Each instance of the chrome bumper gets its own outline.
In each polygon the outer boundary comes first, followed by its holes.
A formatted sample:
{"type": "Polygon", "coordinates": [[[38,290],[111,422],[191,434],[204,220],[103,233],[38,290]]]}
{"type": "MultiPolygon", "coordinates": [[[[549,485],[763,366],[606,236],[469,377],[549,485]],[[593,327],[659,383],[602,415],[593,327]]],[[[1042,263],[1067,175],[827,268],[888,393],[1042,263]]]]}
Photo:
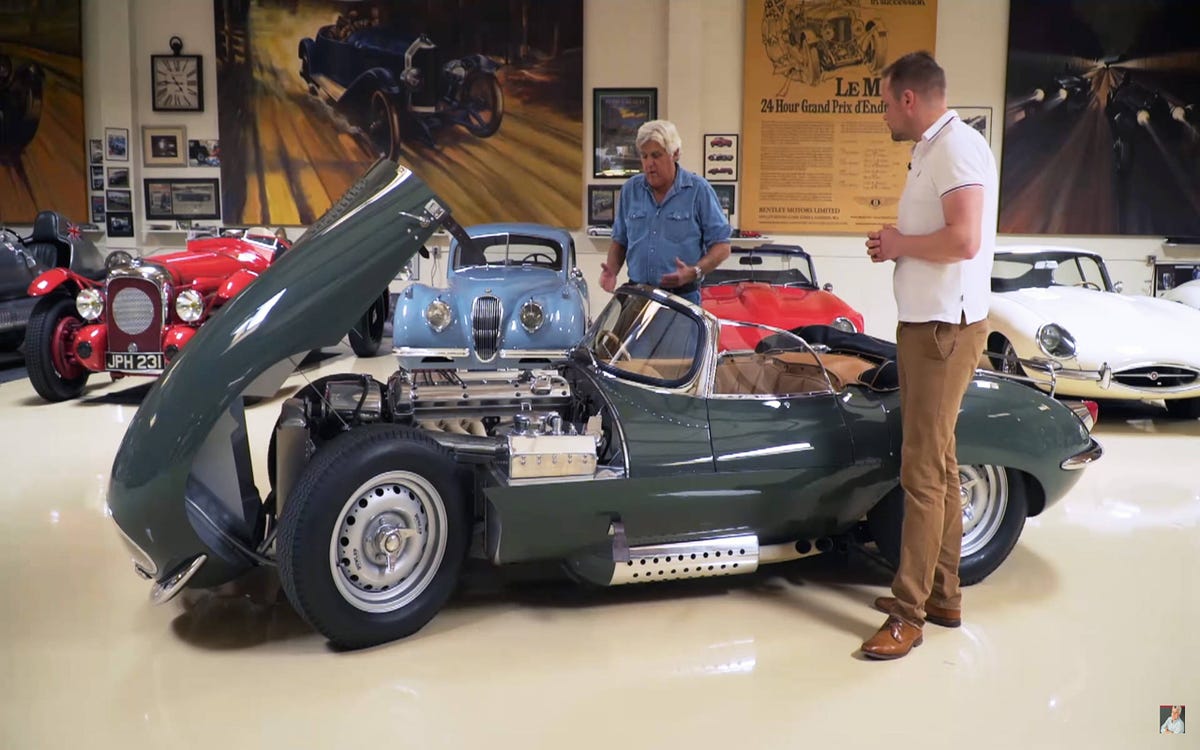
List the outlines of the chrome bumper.
{"type": "Polygon", "coordinates": [[[452,359],[467,357],[469,353],[468,349],[464,348],[453,349],[449,348],[430,348],[408,347],[394,347],[393,351],[395,355],[403,357],[443,357],[452,359]]]}
{"type": "Polygon", "coordinates": [[[156,605],[164,604],[174,598],[207,560],[207,554],[200,553],[178,567],[175,572],[163,580],[155,583],[151,590],[150,598],[152,603],[156,605]]]}
{"type": "Polygon", "coordinates": [[[1061,464],[1061,468],[1065,470],[1080,470],[1092,463],[1100,459],[1103,454],[1103,450],[1101,444],[1092,437],[1088,448],[1064,460],[1061,464]]]}
{"type": "Polygon", "coordinates": [[[565,359],[569,353],[566,349],[500,349],[499,356],[504,359],[538,358],[557,359],[565,359]]]}

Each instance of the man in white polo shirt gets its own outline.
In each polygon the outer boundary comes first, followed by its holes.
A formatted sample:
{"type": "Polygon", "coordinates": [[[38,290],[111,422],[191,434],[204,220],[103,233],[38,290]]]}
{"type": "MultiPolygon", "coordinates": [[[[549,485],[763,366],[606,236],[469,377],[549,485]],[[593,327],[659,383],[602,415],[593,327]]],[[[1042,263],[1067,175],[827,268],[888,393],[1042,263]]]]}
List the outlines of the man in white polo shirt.
{"type": "Polygon", "coordinates": [[[883,659],[902,657],[921,642],[925,620],[951,628],[961,625],[961,597],[958,572],[961,548],[962,522],[955,430],[961,402],[986,343],[988,307],[997,222],[998,180],[994,156],[983,137],[946,107],[945,72],[927,52],[914,52],[897,59],[883,71],[882,94],[887,108],[884,117],[895,141],[915,141],[896,226],[887,225],[869,234],[866,246],[873,262],[896,261],[893,283],[898,310],[897,340],[902,422],[901,481],[905,494],[900,562],[892,586],[893,597],[879,597],[874,606],[889,614],[888,620],[862,647],[868,657],[883,659]]]}

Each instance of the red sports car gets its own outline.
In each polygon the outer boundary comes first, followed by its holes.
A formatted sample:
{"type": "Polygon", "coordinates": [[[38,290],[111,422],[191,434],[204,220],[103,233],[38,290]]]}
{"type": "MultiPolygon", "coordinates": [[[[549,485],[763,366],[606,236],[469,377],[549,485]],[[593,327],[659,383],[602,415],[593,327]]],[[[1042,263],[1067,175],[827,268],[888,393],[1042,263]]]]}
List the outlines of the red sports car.
{"type": "MultiPolygon", "coordinates": [[[[828,325],[847,332],[863,332],[864,317],[833,293],[831,284],[819,287],[811,256],[799,246],[770,244],[751,249],[734,248],[727,268],[719,268],[705,277],[701,291],[703,308],[723,319],[764,324],[787,330],[809,325],[828,325]]],[[[754,349],[763,336],[761,329],[724,326],[720,345],[723,350],[754,349]]]]}
{"type": "MultiPolygon", "coordinates": [[[[135,258],[125,251],[116,251],[106,256],[107,277],[95,281],[66,268],[54,268],[34,278],[27,293],[40,298],[31,313],[26,333],[25,360],[31,383],[39,395],[51,402],[79,397],[91,373],[108,371],[116,379],[129,375],[159,375],[199,329],[201,325],[269,268],[291,245],[270,235],[248,234],[191,240],[184,251],[135,258]]],[[[380,349],[389,303],[387,292],[373,302],[348,337],[357,356],[372,356],[380,349]]]]}

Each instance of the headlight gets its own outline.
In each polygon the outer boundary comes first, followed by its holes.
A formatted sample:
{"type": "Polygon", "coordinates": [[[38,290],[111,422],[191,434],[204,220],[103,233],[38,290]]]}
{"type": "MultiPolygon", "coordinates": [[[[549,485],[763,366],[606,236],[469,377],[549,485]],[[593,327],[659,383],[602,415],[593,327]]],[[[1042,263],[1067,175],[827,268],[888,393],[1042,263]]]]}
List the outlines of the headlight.
{"type": "Polygon", "coordinates": [[[202,317],[204,310],[204,301],[202,296],[194,290],[189,289],[181,292],[178,296],[175,303],[175,310],[178,317],[182,320],[189,323],[195,322],[202,317]]]}
{"type": "Polygon", "coordinates": [[[1037,331],[1037,339],[1040,349],[1047,355],[1059,358],[1067,358],[1075,355],[1076,349],[1076,343],[1072,336],[1063,328],[1055,324],[1051,323],[1043,326],[1037,331]]]}
{"type": "Polygon", "coordinates": [[[452,311],[450,305],[441,299],[437,299],[429,303],[425,311],[425,318],[432,329],[436,332],[440,332],[444,330],[450,325],[452,318],[452,311]]]}
{"type": "Polygon", "coordinates": [[[545,318],[544,311],[541,305],[530,298],[522,307],[520,313],[520,320],[523,327],[530,333],[534,332],[540,328],[544,322],[545,318]]]}
{"type": "Polygon", "coordinates": [[[85,288],[80,291],[76,298],[76,309],[83,318],[90,321],[98,319],[102,314],[104,305],[102,293],[99,290],[91,288],[85,288]]]}
{"type": "Polygon", "coordinates": [[[832,321],[832,326],[838,330],[849,333],[858,333],[857,326],[847,317],[843,316],[839,316],[832,321]]]}

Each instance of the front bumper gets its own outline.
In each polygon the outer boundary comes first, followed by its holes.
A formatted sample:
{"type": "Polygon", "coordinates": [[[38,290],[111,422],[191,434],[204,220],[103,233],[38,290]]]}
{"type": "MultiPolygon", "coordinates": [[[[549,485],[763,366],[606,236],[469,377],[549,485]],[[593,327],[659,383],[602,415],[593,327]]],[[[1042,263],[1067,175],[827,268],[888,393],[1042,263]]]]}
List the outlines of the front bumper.
{"type": "Polygon", "coordinates": [[[1083,469],[1101,458],[1103,454],[1103,449],[1101,445],[1095,438],[1091,438],[1089,446],[1082,451],[1064,460],[1061,464],[1062,470],[1075,471],[1083,469]]]}

